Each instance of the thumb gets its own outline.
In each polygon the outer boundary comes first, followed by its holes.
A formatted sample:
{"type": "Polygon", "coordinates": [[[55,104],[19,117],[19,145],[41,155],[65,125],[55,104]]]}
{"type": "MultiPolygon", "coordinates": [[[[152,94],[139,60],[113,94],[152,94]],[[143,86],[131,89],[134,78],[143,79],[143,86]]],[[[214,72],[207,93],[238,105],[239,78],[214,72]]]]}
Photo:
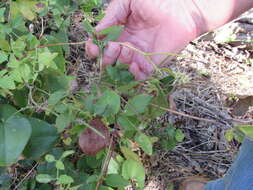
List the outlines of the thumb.
{"type": "Polygon", "coordinates": [[[104,17],[96,27],[96,31],[99,32],[109,27],[117,25],[124,25],[127,21],[128,16],[130,13],[130,1],[132,0],[113,0],[109,5],[106,11],[106,13],[104,17]]]}

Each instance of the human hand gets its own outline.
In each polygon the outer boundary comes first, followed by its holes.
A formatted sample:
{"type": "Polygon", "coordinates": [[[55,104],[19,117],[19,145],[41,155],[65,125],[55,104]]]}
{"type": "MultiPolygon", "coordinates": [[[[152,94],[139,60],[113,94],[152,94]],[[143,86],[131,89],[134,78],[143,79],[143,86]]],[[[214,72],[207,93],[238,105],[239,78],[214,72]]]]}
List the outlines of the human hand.
{"type": "MultiPolygon", "coordinates": [[[[118,25],[124,25],[125,27],[118,41],[127,43],[131,46],[135,47],[147,53],[158,53],[162,52],[175,53],[183,49],[187,44],[189,42],[200,34],[197,25],[198,14],[192,2],[193,1],[175,0],[114,0],[110,4],[102,21],[96,26],[96,31],[99,32],[111,26],[118,25]]],[[[143,55],[116,42],[109,42],[104,52],[103,59],[103,64],[108,65],[112,64],[117,60],[125,64],[129,64],[129,71],[134,75],[137,80],[145,80],[153,70],[153,65],[149,64],[143,55]]],[[[86,46],[86,51],[87,55],[93,58],[97,57],[99,54],[99,48],[89,40],[86,46]]],[[[167,55],[155,55],[150,58],[155,64],[159,64],[167,55]]]]}

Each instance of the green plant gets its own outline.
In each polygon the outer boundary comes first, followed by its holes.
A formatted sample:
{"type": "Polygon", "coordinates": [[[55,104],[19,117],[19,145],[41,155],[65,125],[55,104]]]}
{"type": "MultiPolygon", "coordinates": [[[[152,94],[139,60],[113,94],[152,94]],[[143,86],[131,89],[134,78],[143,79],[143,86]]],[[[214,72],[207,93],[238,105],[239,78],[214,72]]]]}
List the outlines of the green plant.
{"type": "Polygon", "coordinates": [[[64,174],[60,174],[60,170],[61,171],[65,170],[65,167],[63,161],[66,157],[74,153],[74,151],[65,151],[61,156],[59,159],[54,159],[56,158],[52,155],[48,154],[45,156],[45,160],[49,163],[54,163],[54,165],[56,169],[56,177],[54,177],[48,174],[39,174],[36,176],[36,180],[40,183],[44,183],[47,184],[50,182],[55,181],[55,184],[58,185],[60,190],[66,190],[64,189],[73,190],[77,190],[80,186],[81,185],[76,186],[72,186],[72,184],[74,181],[74,180],[71,176],[64,174]]]}
{"type": "Polygon", "coordinates": [[[157,128],[159,127],[160,129],[155,132],[155,135],[159,137],[160,138],[159,143],[162,148],[162,149],[167,150],[172,150],[177,144],[178,143],[183,141],[185,137],[182,131],[182,130],[174,128],[172,124],[168,124],[166,125],[168,126],[160,128],[158,124],[157,128]]]}
{"type": "Polygon", "coordinates": [[[242,142],[245,137],[248,138],[253,138],[253,126],[251,125],[238,125],[231,129],[226,131],[225,133],[225,137],[227,141],[232,141],[234,139],[238,141],[238,142],[242,142]]]}
{"type": "MultiPolygon", "coordinates": [[[[55,185],[61,189],[76,189],[101,190],[122,189],[126,186],[131,185],[139,189],[144,188],[145,176],[145,170],[139,153],[150,155],[154,152],[153,145],[157,138],[146,135],[144,131],[151,121],[166,112],[168,106],[167,95],[172,91],[175,78],[174,74],[168,69],[157,69],[159,75],[162,71],[168,75],[160,79],[155,77],[145,81],[135,81],[127,66],[117,63],[108,67],[103,73],[101,59],[104,48],[108,42],[117,40],[122,30],[122,26],[109,28],[99,33],[107,37],[100,40],[96,38],[96,33],[90,22],[94,23],[99,19],[91,14],[93,8],[99,9],[102,16],[101,1],[42,0],[38,1],[26,0],[0,2],[0,164],[2,168],[0,174],[0,189],[6,189],[22,187],[29,189],[52,189],[55,185]],[[89,91],[71,91],[71,84],[75,77],[66,74],[67,58],[70,53],[70,45],[82,45],[86,41],[69,43],[68,32],[70,25],[70,17],[73,12],[82,9],[87,18],[82,22],[86,30],[101,50],[101,54],[98,60],[101,69],[99,78],[92,84],[89,91]],[[31,171],[36,170],[36,181],[29,178],[21,179],[22,184],[10,183],[5,168],[18,163],[23,166],[25,161],[33,163],[31,171]],[[77,142],[86,154],[65,150],[76,150],[77,142]],[[139,150],[132,151],[135,145],[139,150]],[[87,142],[82,139],[94,139],[87,142]],[[70,155],[73,160],[69,159],[70,155]]],[[[175,130],[171,137],[178,142],[183,140],[183,135],[179,130],[175,130]]],[[[133,47],[129,47],[145,56],[151,65],[156,66],[149,57],[154,54],[143,52],[133,47]]]]}

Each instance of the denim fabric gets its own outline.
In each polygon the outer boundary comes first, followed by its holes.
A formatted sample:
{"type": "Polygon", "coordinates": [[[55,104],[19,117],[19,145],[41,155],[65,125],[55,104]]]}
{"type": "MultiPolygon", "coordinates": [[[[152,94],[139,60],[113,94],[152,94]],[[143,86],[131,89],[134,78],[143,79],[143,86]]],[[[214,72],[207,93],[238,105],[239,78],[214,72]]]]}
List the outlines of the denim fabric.
{"type": "Polygon", "coordinates": [[[245,139],[241,146],[241,147],[236,159],[227,173],[223,178],[213,181],[210,182],[206,185],[205,190],[253,190],[253,141],[251,140],[245,139]]]}

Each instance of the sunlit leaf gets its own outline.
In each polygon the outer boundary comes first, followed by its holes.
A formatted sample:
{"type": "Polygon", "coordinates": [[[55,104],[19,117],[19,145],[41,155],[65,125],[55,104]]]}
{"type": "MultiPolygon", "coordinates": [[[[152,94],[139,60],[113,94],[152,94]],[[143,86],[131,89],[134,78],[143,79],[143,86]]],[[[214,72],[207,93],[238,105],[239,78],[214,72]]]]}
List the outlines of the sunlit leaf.
{"type": "Polygon", "coordinates": [[[59,180],[58,179],[59,184],[65,185],[73,183],[74,181],[72,177],[67,175],[60,175],[59,180]]]}
{"type": "Polygon", "coordinates": [[[152,149],[153,146],[151,141],[149,137],[142,133],[138,134],[137,133],[137,137],[136,135],[135,140],[140,146],[145,153],[149,155],[152,155],[153,151],[153,147],[152,149]]]}
{"type": "Polygon", "coordinates": [[[8,60],[8,54],[2,51],[0,51],[0,64],[8,60]]]}
{"type": "Polygon", "coordinates": [[[227,130],[225,133],[225,137],[228,142],[229,140],[229,142],[233,140],[234,136],[234,131],[232,128],[231,130],[227,130]]]}
{"type": "Polygon", "coordinates": [[[0,78],[0,88],[6,89],[10,89],[11,90],[16,88],[15,82],[14,81],[11,77],[7,76],[0,78]]]}
{"type": "Polygon", "coordinates": [[[253,126],[251,125],[246,125],[242,126],[236,126],[236,129],[243,134],[251,138],[253,138],[253,126]]]}
{"type": "Polygon", "coordinates": [[[48,183],[54,180],[54,178],[47,174],[38,174],[36,177],[36,181],[38,181],[40,183],[48,183]]]}
{"type": "Polygon", "coordinates": [[[122,146],[121,145],[120,149],[126,159],[129,159],[134,160],[138,162],[141,162],[139,156],[130,149],[126,147],[122,146]]]}
{"type": "Polygon", "coordinates": [[[51,66],[54,59],[58,54],[57,53],[45,52],[41,52],[43,53],[39,53],[38,58],[38,63],[39,67],[38,70],[41,71],[45,68],[49,68],[51,66]]]}
{"type": "Polygon", "coordinates": [[[138,184],[139,187],[142,188],[144,187],[145,176],[145,172],[144,168],[140,162],[137,162],[133,160],[127,160],[123,163],[122,168],[122,176],[126,179],[133,179],[137,180],[138,184]]]}
{"type": "Polygon", "coordinates": [[[5,19],[4,15],[6,8],[0,8],[0,22],[4,22],[5,21],[4,17],[5,19]]]}
{"type": "Polygon", "coordinates": [[[182,131],[183,130],[177,129],[175,132],[175,138],[177,141],[178,142],[182,142],[184,140],[185,136],[182,131]]]}

